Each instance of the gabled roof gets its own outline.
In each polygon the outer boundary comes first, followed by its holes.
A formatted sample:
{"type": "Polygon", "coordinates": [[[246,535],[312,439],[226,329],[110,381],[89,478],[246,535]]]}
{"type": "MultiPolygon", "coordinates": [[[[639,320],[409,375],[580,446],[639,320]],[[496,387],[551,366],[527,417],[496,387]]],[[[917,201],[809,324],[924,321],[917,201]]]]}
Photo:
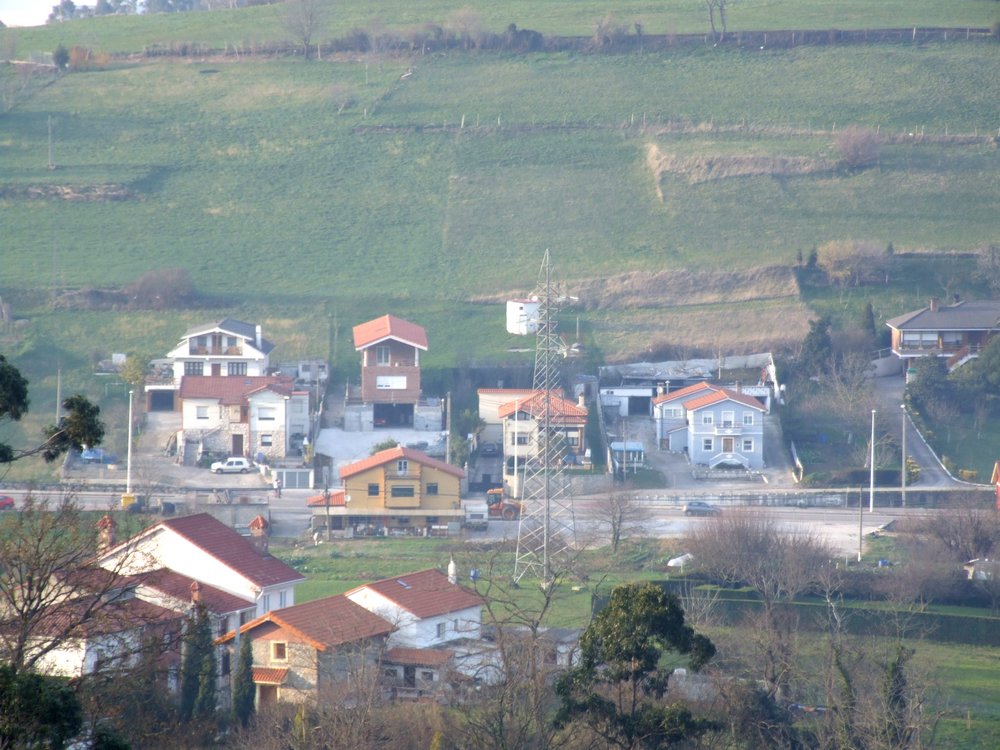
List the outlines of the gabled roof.
{"type": "MultiPolygon", "coordinates": [[[[569,423],[585,423],[588,415],[587,409],[555,393],[550,392],[548,400],[550,419],[556,422],[569,423]]],[[[498,417],[505,418],[517,412],[525,412],[534,417],[542,416],[545,406],[545,394],[541,391],[535,391],[525,399],[516,399],[501,405],[498,409],[498,417]]]]}
{"type": "Polygon", "coordinates": [[[444,649],[430,649],[397,647],[387,650],[383,658],[383,662],[399,665],[418,666],[425,666],[430,667],[444,665],[454,657],[454,652],[444,649]]]}
{"type": "Polygon", "coordinates": [[[399,446],[381,451],[369,457],[340,468],[340,476],[342,480],[371,469],[396,460],[405,459],[425,466],[432,467],[460,478],[466,476],[464,471],[448,463],[432,458],[421,452],[414,449],[399,446]]]}
{"type": "Polygon", "coordinates": [[[355,349],[360,350],[390,338],[398,340],[425,351],[429,348],[425,329],[419,325],[395,317],[391,315],[386,315],[381,317],[353,327],[355,349]]]}
{"type": "Polygon", "coordinates": [[[694,394],[707,390],[717,390],[721,386],[716,386],[707,382],[703,381],[685,387],[672,392],[662,394],[655,396],[652,402],[655,405],[689,397],[694,394]]]}
{"type": "MultiPolygon", "coordinates": [[[[247,340],[256,347],[256,325],[230,318],[226,318],[220,321],[195,326],[187,330],[181,339],[187,339],[197,336],[217,331],[234,335],[247,340]]],[[[274,344],[262,338],[260,352],[266,354],[275,348],[274,344]]]]}
{"type": "Polygon", "coordinates": [[[130,577],[141,587],[148,588],[181,602],[192,602],[192,584],[198,583],[200,600],[208,612],[215,614],[227,614],[247,609],[255,606],[254,602],[250,602],[205,583],[201,582],[165,568],[147,572],[130,577]]]}
{"type": "MultiPolygon", "coordinates": [[[[283,630],[289,635],[321,651],[341,645],[375,637],[388,635],[394,628],[389,622],[352,601],[342,594],[272,611],[242,626],[239,633],[247,633],[266,625],[274,626],[283,630]]],[[[235,633],[231,632],[219,639],[216,643],[223,643],[235,638],[235,633]]]]}
{"type": "Polygon", "coordinates": [[[686,400],[683,404],[686,410],[692,411],[726,401],[732,401],[764,413],[767,409],[754,397],[724,388],[719,388],[718,390],[686,400]]]}
{"type": "Polygon", "coordinates": [[[159,521],[109,552],[113,552],[126,546],[132,548],[144,538],[168,530],[183,538],[191,544],[259,587],[264,587],[305,580],[303,576],[286,564],[271,555],[258,552],[250,542],[234,530],[206,512],[159,521]]]}
{"type": "Polygon", "coordinates": [[[922,330],[931,331],[954,330],[1000,330],[1000,301],[961,301],[951,305],[940,305],[935,312],[930,306],[895,317],[887,321],[887,326],[900,330],[922,330]]]}
{"type": "Polygon", "coordinates": [[[240,405],[245,403],[249,397],[256,393],[268,390],[284,397],[290,397],[293,392],[294,380],[287,376],[280,375],[276,376],[186,376],[181,379],[180,399],[213,399],[224,405],[240,405]]]}
{"type": "Polygon", "coordinates": [[[450,583],[446,574],[438,569],[429,569],[362,585],[348,592],[346,596],[366,590],[375,592],[419,618],[432,617],[483,605],[483,599],[476,593],[457,584],[450,583]]]}
{"type": "Polygon", "coordinates": [[[180,619],[183,615],[172,610],[132,597],[109,601],[100,601],[103,597],[85,596],[53,605],[38,621],[33,632],[35,636],[51,636],[66,633],[69,638],[81,638],[125,632],[149,625],[180,619]]]}
{"type": "MultiPolygon", "coordinates": [[[[346,507],[346,490],[342,488],[329,490],[329,501],[330,507],[346,507]]],[[[307,507],[326,507],[326,498],[324,494],[320,494],[311,496],[307,498],[307,507]]]]}

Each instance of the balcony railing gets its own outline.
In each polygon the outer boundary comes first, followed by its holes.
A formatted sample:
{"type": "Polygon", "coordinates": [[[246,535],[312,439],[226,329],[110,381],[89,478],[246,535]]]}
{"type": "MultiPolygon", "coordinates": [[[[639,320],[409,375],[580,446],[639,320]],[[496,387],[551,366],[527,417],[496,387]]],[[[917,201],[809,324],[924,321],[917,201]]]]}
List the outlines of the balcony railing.
{"type": "Polygon", "coordinates": [[[241,346],[198,346],[192,345],[188,348],[191,355],[206,356],[243,356],[243,351],[241,346]]]}

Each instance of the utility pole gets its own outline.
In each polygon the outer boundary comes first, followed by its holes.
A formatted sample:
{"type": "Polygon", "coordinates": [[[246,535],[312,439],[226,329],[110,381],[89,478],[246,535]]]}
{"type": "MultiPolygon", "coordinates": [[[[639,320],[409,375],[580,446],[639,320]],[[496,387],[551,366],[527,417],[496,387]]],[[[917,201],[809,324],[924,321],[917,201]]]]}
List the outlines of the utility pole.
{"type": "Polygon", "coordinates": [[[870,446],[870,474],[869,497],[869,513],[874,513],[874,493],[875,471],[875,425],[876,411],[874,408],[872,412],[870,446]]]}
{"type": "Polygon", "coordinates": [[[906,483],[907,465],[906,442],[906,425],[907,419],[906,408],[905,403],[900,405],[902,413],[902,439],[901,448],[902,452],[901,463],[901,503],[903,508],[907,507],[906,496],[906,483]]]}

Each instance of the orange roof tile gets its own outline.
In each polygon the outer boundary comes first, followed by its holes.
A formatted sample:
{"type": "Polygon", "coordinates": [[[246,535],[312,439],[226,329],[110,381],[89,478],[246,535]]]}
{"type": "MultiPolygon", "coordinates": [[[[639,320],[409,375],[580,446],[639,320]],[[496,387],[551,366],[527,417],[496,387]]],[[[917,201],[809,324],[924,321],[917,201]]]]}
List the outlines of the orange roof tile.
{"type": "Polygon", "coordinates": [[[384,450],[366,458],[341,468],[339,473],[342,480],[387,463],[404,458],[422,465],[435,468],[460,478],[466,476],[464,471],[452,465],[430,457],[423,453],[414,449],[399,446],[384,450]]]}
{"type": "MultiPolygon", "coordinates": [[[[558,422],[582,424],[586,422],[588,412],[586,408],[579,405],[554,393],[549,393],[549,404],[550,418],[558,422]]],[[[545,399],[544,392],[538,391],[525,400],[518,399],[501,405],[498,410],[498,416],[502,418],[508,417],[516,411],[522,411],[535,416],[541,415],[545,407],[545,399]]]]}
{"type": "Polygon", "coordinates": [[[181,379],[180,399],[214,399],[225,405],[239,405],[245,403],[249,395],[264,390],[270,390],[285,396],[292,395],[294,380],[288,376],[186,376],[181,379]]]}
{"type": "MultiPolygon", "coordinates": [[[[337,595],[269,612],[240,627],[240,633],[248,633],[262,626],[275,626],[284,630],[290,638],[295,638],[321,651],[344,644],[386,635],[392,632],[393,626],[385,620],[350,600],[344,595],[337,595]]],[[[232,631],[215,642],[223,643],[236,638],[232,631]]]]}
{"type": "Polygon", "coordinates": [[[484,601],[480,595],[462,586],[450,583],[445,573],[436,569],[429,569],[363,585],[348,592],[348,595],[366,589],[376,592],[420,618],[430,617],[482,605],[484,601]]]}
{"type": "MultiPolygon", "coordinates": [[[[136,574],[129,579],[141,587],[147,587],[180,601],[187,602],[191,600],[191,586],[195,580],[165,568],[145,573],[136,574]]],[[[220,614],[232,613],[253,607],[254,603],[223,591],[203,582],[198,582],[201,601],[209,612],[220,614]]]]}
{"type": "Polygon", "coordinates": [[[717,390],[721,387],[716,386],[704,381],[685,387],[669,393],[658,395],[654,398],[652,403],[655,405],[661,403],[675,400],[679,398],[683,399],[692,395],[703,391],[707,389],[712,390],[717,390]]]}
{"type": "MultiPolygon", "coordinates": [[[[346,507],[346,490],[342,489],[332,489],[329,491],[330,499],[330,507],[346,507]]],[[[307,507],[326,507],[326,497],[322,494],[307,497],[307,507]]]]}
{"type": "Polygon", "coordinates": [[[276,668],[252,667],[252,681],[257,684],[274,685],[280,685],[284,683],[287,678],[289,668],[276,668]]]}
{"type": "Polygon", "coordinates": [[[400,665],[425,666],[439,666],[451,660],[454,654],[452,651],[441,649],[397,648],[388,649],[383,658],[384,662],[400,665]]]}
{"type": "Polygon", "coordinates": [[[391,315],[387,315],[358,325],[353,328],[354,340],[356,351],[389,338],[395,339],[411,345],[425,351],[429,348],[425,329],[419,325],[395,317],[391,315]]]}
{"type": "Polygon", "coordinates": [[[733,401],[749,407],[754,408],[762,412],[767,411],[757,398],[723,388],[719,388],[716,392],[707,394],[685,401],[683,405],[686,410],[690,411],[724,401],[733,401]]]}

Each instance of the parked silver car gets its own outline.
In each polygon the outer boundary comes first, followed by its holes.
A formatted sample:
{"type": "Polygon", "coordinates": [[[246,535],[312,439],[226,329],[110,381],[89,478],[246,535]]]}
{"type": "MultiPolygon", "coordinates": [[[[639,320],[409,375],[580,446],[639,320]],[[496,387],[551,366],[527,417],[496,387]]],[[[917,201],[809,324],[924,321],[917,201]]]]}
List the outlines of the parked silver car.
{"type": "Polygon", "coordinates": [[[689,516],[694,515],[710,515],[712,516],[721,514],[721,509],[717,507],[701,501],[691,501],[684,506],[684,514],[689,516]]]}
{"type": "Polygon", "coordinates": [[[212,463],[210,468],[212,472],[219,474],[226,473],[246,473],[252,468],[252,464],[248,459],[241,457],[230,457],[224,460],[212,463]]]}

